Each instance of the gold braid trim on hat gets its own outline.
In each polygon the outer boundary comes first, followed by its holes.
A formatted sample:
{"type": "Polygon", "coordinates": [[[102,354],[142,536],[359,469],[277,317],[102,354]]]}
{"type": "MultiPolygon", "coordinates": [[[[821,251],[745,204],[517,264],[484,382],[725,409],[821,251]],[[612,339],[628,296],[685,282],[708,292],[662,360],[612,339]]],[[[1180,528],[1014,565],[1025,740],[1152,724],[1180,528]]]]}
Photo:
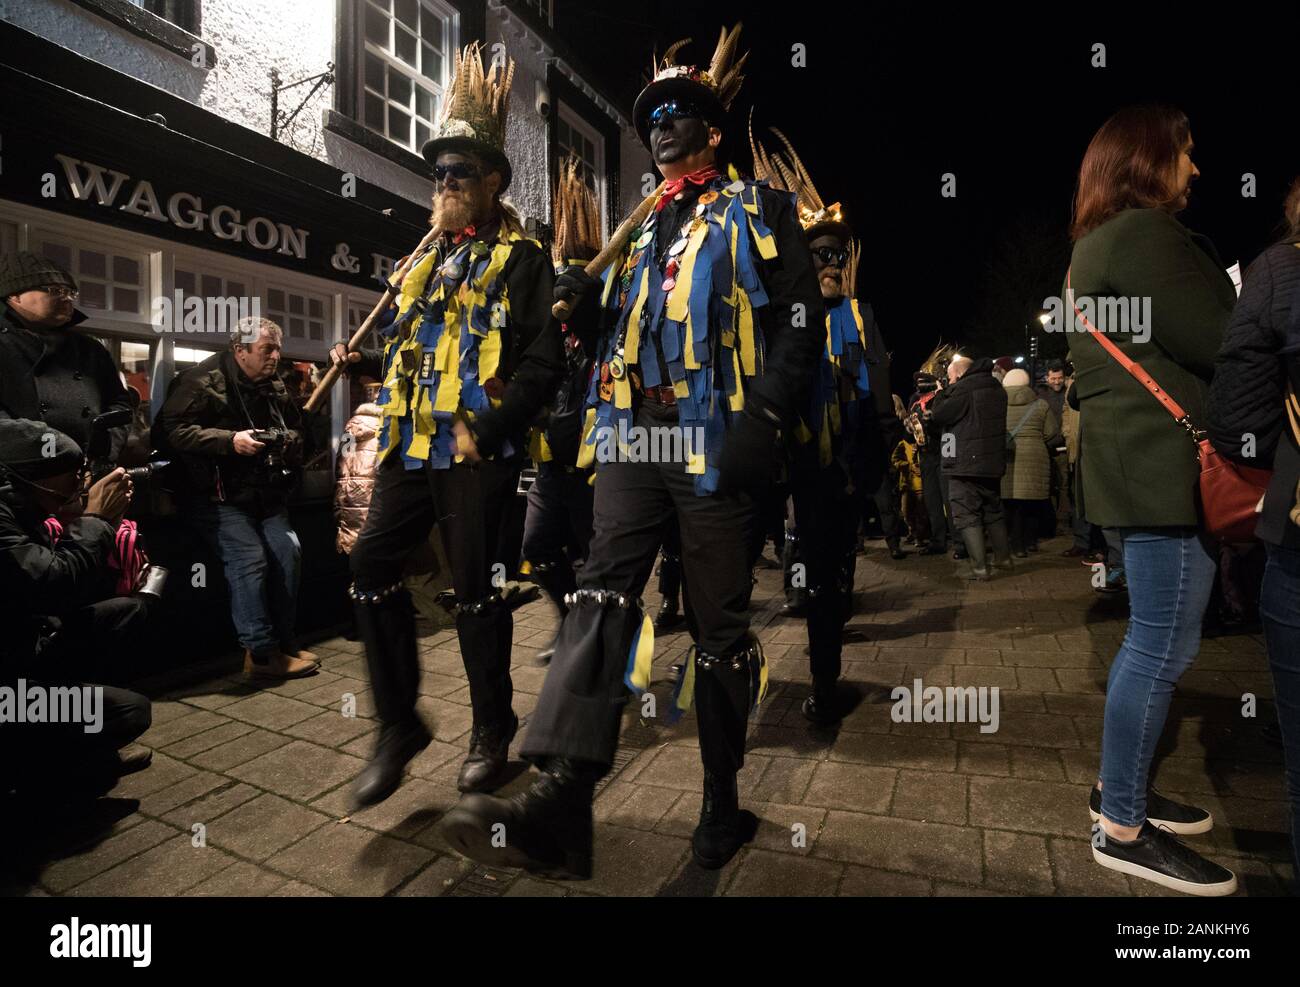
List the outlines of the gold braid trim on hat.
{"type": "Polygon", "coordinates": [[[575,155],[570,155],[561,163],[553,202],[552,221],[555,232],[552,248],[552,257],[556,264],[565,264],[574,259],[587,259],[599,253],[602,241],[599,209],[595,194],[582,178],[581,164],[575,155]]]}

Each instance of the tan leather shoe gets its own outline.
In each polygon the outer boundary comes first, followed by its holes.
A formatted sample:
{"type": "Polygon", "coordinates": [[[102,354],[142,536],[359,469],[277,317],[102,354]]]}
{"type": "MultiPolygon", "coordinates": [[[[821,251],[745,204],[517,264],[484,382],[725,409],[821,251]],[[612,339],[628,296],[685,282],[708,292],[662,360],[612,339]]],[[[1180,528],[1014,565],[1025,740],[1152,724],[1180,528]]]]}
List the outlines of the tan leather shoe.
{"type": "Polygon", "coordinates": [[[245,650],[244,675],[254,679],[276,679],[281,680],[302,677],[316,673],[319,668],[319,662],[312,660],[305,660],[300,657],[290,657],[276,651],[265,664],[254,663],[251,651],[245,650]]]}
{"type": "Polygon", "coordinates": [[[314,662],[319,666],[320,660],[317,654],[305,649],[300,649],[293,651],[284,650],[283,653],[290,658],[294,658],[306,661],[314,662]]]}

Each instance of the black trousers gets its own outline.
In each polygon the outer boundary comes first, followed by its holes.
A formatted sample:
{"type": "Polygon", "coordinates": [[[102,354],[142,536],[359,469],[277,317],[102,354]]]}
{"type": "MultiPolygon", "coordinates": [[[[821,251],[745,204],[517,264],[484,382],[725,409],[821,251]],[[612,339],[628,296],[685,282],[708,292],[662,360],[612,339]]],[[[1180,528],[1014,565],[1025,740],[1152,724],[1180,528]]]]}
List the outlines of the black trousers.
{"type": "MultiPolygon", "coordinates": [[[[401,581],[408,556],[421,549],[435,522],[439,527],[451,569],[452,585],[460,608],[456,620],[460,648],[469,682],[475,725],[507,725],[511,715],[513,689],[509,671],[513,625],[510,609],[496,601],[486,603],[478,613],[466,608],[492,599],[499,585],[515,571],[515,560],[500,558],[521,465],[519,456],[509,460],[454,464],[448,469],[406,469],[396,452],[379,466],[367,519],[350,558],[357,593],[376,594],[401,581]]],[[[356,603],[358,626],[364,641],[377,710],[387,727],[411,722],[418,693],[419,667],[415,642],[414,613],[402,592],[380,604],[356,603]]]]}
{"type": "Polygon", "coordinates": [[[541,465],[538,476],[528,492],[522,552],[532,568],[532,577],[563,614],[566,610],[563,597],[577,588],[574,564],[584,562],[588,554],[592,533],[593,487],[587,482],[590,472],[548,463],[541,465]]]}
{"type": "Polygon", "coordinates": [[[920,455],[924,501],[930,524],[932,544],[940,548],[946,547],[951,533],[948,516],[946,512],[947,502],[941,471],[941,460],[937,453],[931,453],[923,449],[920,455]]]}
{"type": "Polygon", "coordinates": [[[112,759],[115,752],[144,733],[151,724],[151,702],[146,696],[124,688],[98,684],[126,677],[125,665],[142,639],[150,603],[138,597],[112,597],[59,616],[57,633],[43,642],[38,655],[17,662],[4,684],[13,687],[19,677],[25,679],[28,688],[76,687],[102,690],[101,720],[97,732],[87,733],[84,723],[7,723],[0,726],[0,774],[22,785],[33,779],[47,789],[58,788],[53,779],[93,770],[112,759]]]}
{"type": "Polygon", "coordinates": [[[950,476],[948,480],[950,492],[950,504],[953,523],[958,533],[970,527],[985,526],[1004,520],[1003,503],[1000,495],[1001,483],[1000,478],[950,476]]]}
{"type": "Polygon", "coordinates": [[[811,671],[815,682],[832,683],[840,676],[843,629],[851,611],[852,590],[856,559],[856,536],[861,513],[862,499],[857,490],[847,491],[847,476],[837,463],[814,471],[805,471],[792,478],[791,488],[800,542],[801,557],[806,567],[807,604],[806,608],[811,671]]]}
{"type": "MultiPolygon", "coordinates": [[[[690,632],[699,649],[713,655],[730,656],[748,645],[748,603],[751,569],[749,553],[757,517],[753,500],[747,496],[698,496],[684,463],[602,462],[596,468],[593,535],[589,557],[578,578],[581,589],[613,591],[637,599],[647,583],[668,520],[675,517],[680,527],[684,594],[690,601],[687,616],[690,632]]],[[[613,759],[626,692],[624,679],[631,643],[643,617],[641,610],[585,601],[568,613],[521,752],[530,759],[560,756],[597,763],[607,768],[613,759]]],[[[705,769],[717,773],[737,772],[743,763],[745,732],[750,703],[749,668],[735,673],[721,663],[711,671],[696,667],[694,700],[705,769]]],[[[676,411],[642,407],[635,418],[637,427],[659,427],[676,422],[676,411]]]]}

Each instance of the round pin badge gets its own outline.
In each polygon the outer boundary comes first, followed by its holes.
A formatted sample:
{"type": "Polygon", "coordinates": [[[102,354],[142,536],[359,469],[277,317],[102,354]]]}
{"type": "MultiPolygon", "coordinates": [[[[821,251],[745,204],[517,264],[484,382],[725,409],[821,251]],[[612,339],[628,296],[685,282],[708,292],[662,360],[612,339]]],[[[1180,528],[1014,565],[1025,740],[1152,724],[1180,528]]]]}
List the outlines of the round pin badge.
{"type": "Polygon", "coordinates": [[[687,239],[679,239],[671,245],[668,252],[670,257],[675,257],[681,254],[686,249],[687,243],[687,239]]]}
{"type": "Polygon", "coordinates": [[[699,203],[706,206],[715,201],[719,197],[715,191],[708,191],[699,197],[699,203]]]}
{"type": "Polygon", "coordinates": [[[459,263],[452,262],[444,265],[442,272],[445,277],[453,280],[457,279],[463,274],[463,269],[459,263]]]}
{"type": "Polygon", "coordinates": [[[622,380],[626,374],[626,365],[623,357],[619,355],[615,355],[609,364],[611,377],[616,380],[622,380]]]}
{"type": "Polygon", "coordinates": [[[477,257],[481,257],[485,255],[489,252],[489,248],[487,244],[481,241],[476,241],[471,244],[470,253],[477,257]]]}
{"type": "Polygon", "coordinates": [[[676,278],[671,276],[664,279],[662,286],[662,290],[666,292],[670,291],[676,286],[676,278]]]}

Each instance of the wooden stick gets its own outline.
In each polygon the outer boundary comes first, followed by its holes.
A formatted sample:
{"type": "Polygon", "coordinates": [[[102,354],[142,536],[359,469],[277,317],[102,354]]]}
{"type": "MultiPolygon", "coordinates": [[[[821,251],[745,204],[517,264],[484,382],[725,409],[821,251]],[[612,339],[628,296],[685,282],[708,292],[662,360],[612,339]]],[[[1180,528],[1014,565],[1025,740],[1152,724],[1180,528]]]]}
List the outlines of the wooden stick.
{"type": "MultiPolygon", "coordinates": [[[[584,270],[590,276],[598,278],[623,250],[627,243],[633,230],[640,226],[656,203],[665,186],[663,182],[635,208],[619,226],[599,254],[585,266],[584,270]]],[[[556,301],[552,308],[552,313],[555,318],[562,321],[568,317],[576,300],[568,301],[556,301]]]]}
{"type": "MultiPolygon", "coordinates": [[[[439,235],[439,231],[431,228],[414,250],[388,280],[388,286],[378,303],[352,336],[347,346],[348,353],[358,351],[374,324],[386,311],[399,292],[401,283],[410,269],[439,235]]],[[[314,390],[304,407],[308,413],[316,410],[346,367],[345,363],[330,366],[314,390]]]]}

